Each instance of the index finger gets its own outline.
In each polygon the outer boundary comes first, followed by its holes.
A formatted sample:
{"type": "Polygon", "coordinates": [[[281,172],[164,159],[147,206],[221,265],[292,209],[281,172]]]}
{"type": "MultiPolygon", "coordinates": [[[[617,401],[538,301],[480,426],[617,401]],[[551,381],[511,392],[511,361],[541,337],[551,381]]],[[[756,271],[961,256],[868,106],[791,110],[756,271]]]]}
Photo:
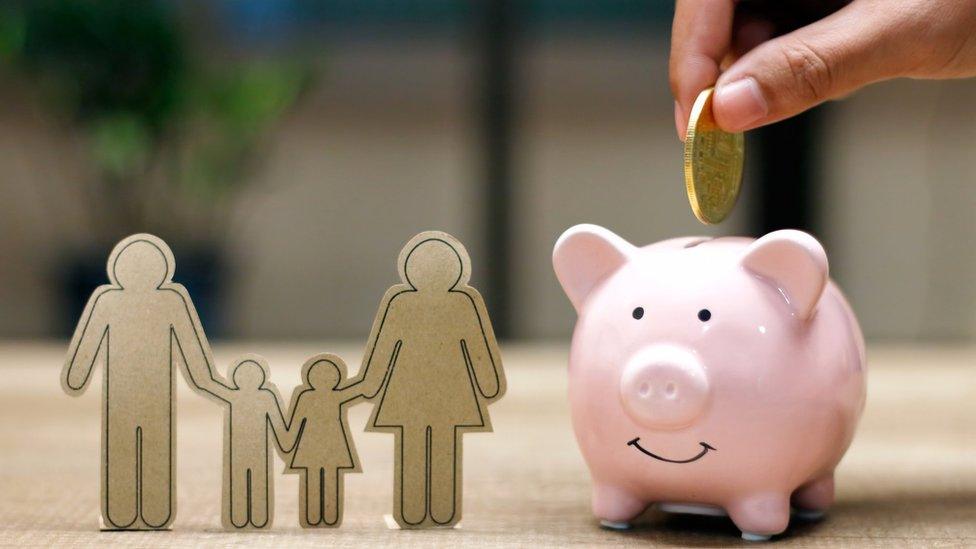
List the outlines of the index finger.
{"type": "Polygon", "coordinates": [[[684,138],[688,115],[695,99],[700,92],[716,82],[720,74],[720,63],[730,49],[735,8],[734,0],[677,0],[672,28],[671,47],[669,67],[671,89],[676,101],[675,108],[676,126],[680,140],[684,138]]]}

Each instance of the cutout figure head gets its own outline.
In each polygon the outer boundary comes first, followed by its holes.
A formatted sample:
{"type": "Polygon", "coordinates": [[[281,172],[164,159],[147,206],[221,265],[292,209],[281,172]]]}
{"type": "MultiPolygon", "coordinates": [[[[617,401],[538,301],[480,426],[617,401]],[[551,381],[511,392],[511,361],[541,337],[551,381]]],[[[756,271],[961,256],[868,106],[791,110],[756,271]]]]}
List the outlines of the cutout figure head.
{"type": "Polygon", "coordinates": [[[408,242],[401,252],[399,261],[401,277],[407,284],[420,291],[448,291],[460,285],[466,284],[470,276],[470,261],[466,251],[462,244],[452,237],[443,233],[425,232],[418,235],[408,242]]]}
{"type": "Polygon", "coordinates": [[[337,387],[346,377],[347,368],[345,363],[339,356],[328,353],[323,353],[311,357],[304,364],[302,370],[302,378],[306,384],[313,389],[322,390],[331,390],[337,387]]]}
{"type": "Polygon", "coordinates": [[[264,384],[267,378],[267,373],[265,367],[254,359],[245,359],[238,363],[232,374],[233,380],[237,388],[247,390],[255,390],[261,388],[264,384]]]}
{"type": "Polygon", "coordinates": [[[341,374],[337,366],[333,363],[327,360],[321,360],[312,364],[308,371],[307,378],[308,384],[314,389],[333,389],[338,385],[341,379],[341,374]]]}
{"type": "Polygon", "coordinates": [[[109,258],[107,268],[108,275],[112,283],[126,289],[154,289],[171,280],[175,269],[175,261],[169,247],[160,238],[147,234],[135,234],[121,241],[113,250],[109,258]]]}

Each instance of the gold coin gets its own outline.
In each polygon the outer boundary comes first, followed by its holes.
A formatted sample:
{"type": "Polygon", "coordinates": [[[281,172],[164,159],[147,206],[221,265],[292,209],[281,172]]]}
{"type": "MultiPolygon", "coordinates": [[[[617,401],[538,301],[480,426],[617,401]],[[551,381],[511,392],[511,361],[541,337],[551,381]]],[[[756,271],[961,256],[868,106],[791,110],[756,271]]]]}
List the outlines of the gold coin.
{"type": "Polygon", "coordinates": [[[684,147],[684,172],[687,194],[694,214],[703,224],[717,224],[724,220],[734,207],[740,191],[744,156],[744,137],[742,133],[728,133],[717,127],[712,114],[712,87],[701,92],[694,103],[689,120],[684,147]]]}

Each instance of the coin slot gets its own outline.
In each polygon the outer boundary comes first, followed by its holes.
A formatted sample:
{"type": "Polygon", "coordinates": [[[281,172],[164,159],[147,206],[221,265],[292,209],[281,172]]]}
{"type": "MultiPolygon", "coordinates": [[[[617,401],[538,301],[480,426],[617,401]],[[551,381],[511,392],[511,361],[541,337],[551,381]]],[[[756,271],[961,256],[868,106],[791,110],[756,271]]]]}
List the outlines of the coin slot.
{"type": "Polygon", "coordinates": [[[688,249],[693,248],[703,243],[713,240],[713,237],[704,237],[702,238],[696,239],[685,244],[683,248],[688,249]]]}

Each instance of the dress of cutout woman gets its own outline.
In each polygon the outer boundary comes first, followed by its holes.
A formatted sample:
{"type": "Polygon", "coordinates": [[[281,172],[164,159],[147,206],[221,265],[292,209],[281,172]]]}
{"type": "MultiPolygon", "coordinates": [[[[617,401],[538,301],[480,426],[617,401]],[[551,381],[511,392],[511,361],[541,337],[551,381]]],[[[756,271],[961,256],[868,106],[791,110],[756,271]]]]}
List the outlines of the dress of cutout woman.
{"type": "Polygon", "coordinates": [[[462,244],[448,234],[427,231],[414,237],[401,251],[398,263],[402,283],[389,288],[380,305],[367,346],[362,370],[364,378],[370,385],[383,376],[381,389],[367,398],[378,398],[367,430],[393,432],[396,436],[394,518],[401,527],[452,526],[460,520],[462,493],[462,435],[466,431],[491,431],[486,406],[504,395],[505,381],[497,345],[481,294],[467,284],[470,276],[470,260],[462,244]]]}
{"type": "Polygon", "coordinates": [[[209,393],[226,405],[224,433],[224,474],[222,496],[222,523],[226,529],[260,529],[272,526],[274,511],[274,487],[272,471],[271,441],[272,437],[282,459],[286,460],[294,445],[297,431],[285,424],[280,395],[276,386],[270,381],[267,363],[261,356],[248,355],[238,360],[230,374],[234,387],[229,387],[221,380],[206,378],[200,381],[199,389],[209,393]]]}
{"type": "Polygon", "coordinates": [[[297,442],[291,458],[289,472],[300,474],[299,500],[299,520],[302,527],[337,527],[342,523],[343,475],[348,472],[361,472],[359,460],[349,434],[346,406],[363,396],[363,385],[358,381],[340,388],[340,384],[346,381],[346,365],[340,357],[330,354],[312,356],[304,365],[302,371],[303,384],[294,391],[290,408],[290,428],[298,431],[297,442]]]}

